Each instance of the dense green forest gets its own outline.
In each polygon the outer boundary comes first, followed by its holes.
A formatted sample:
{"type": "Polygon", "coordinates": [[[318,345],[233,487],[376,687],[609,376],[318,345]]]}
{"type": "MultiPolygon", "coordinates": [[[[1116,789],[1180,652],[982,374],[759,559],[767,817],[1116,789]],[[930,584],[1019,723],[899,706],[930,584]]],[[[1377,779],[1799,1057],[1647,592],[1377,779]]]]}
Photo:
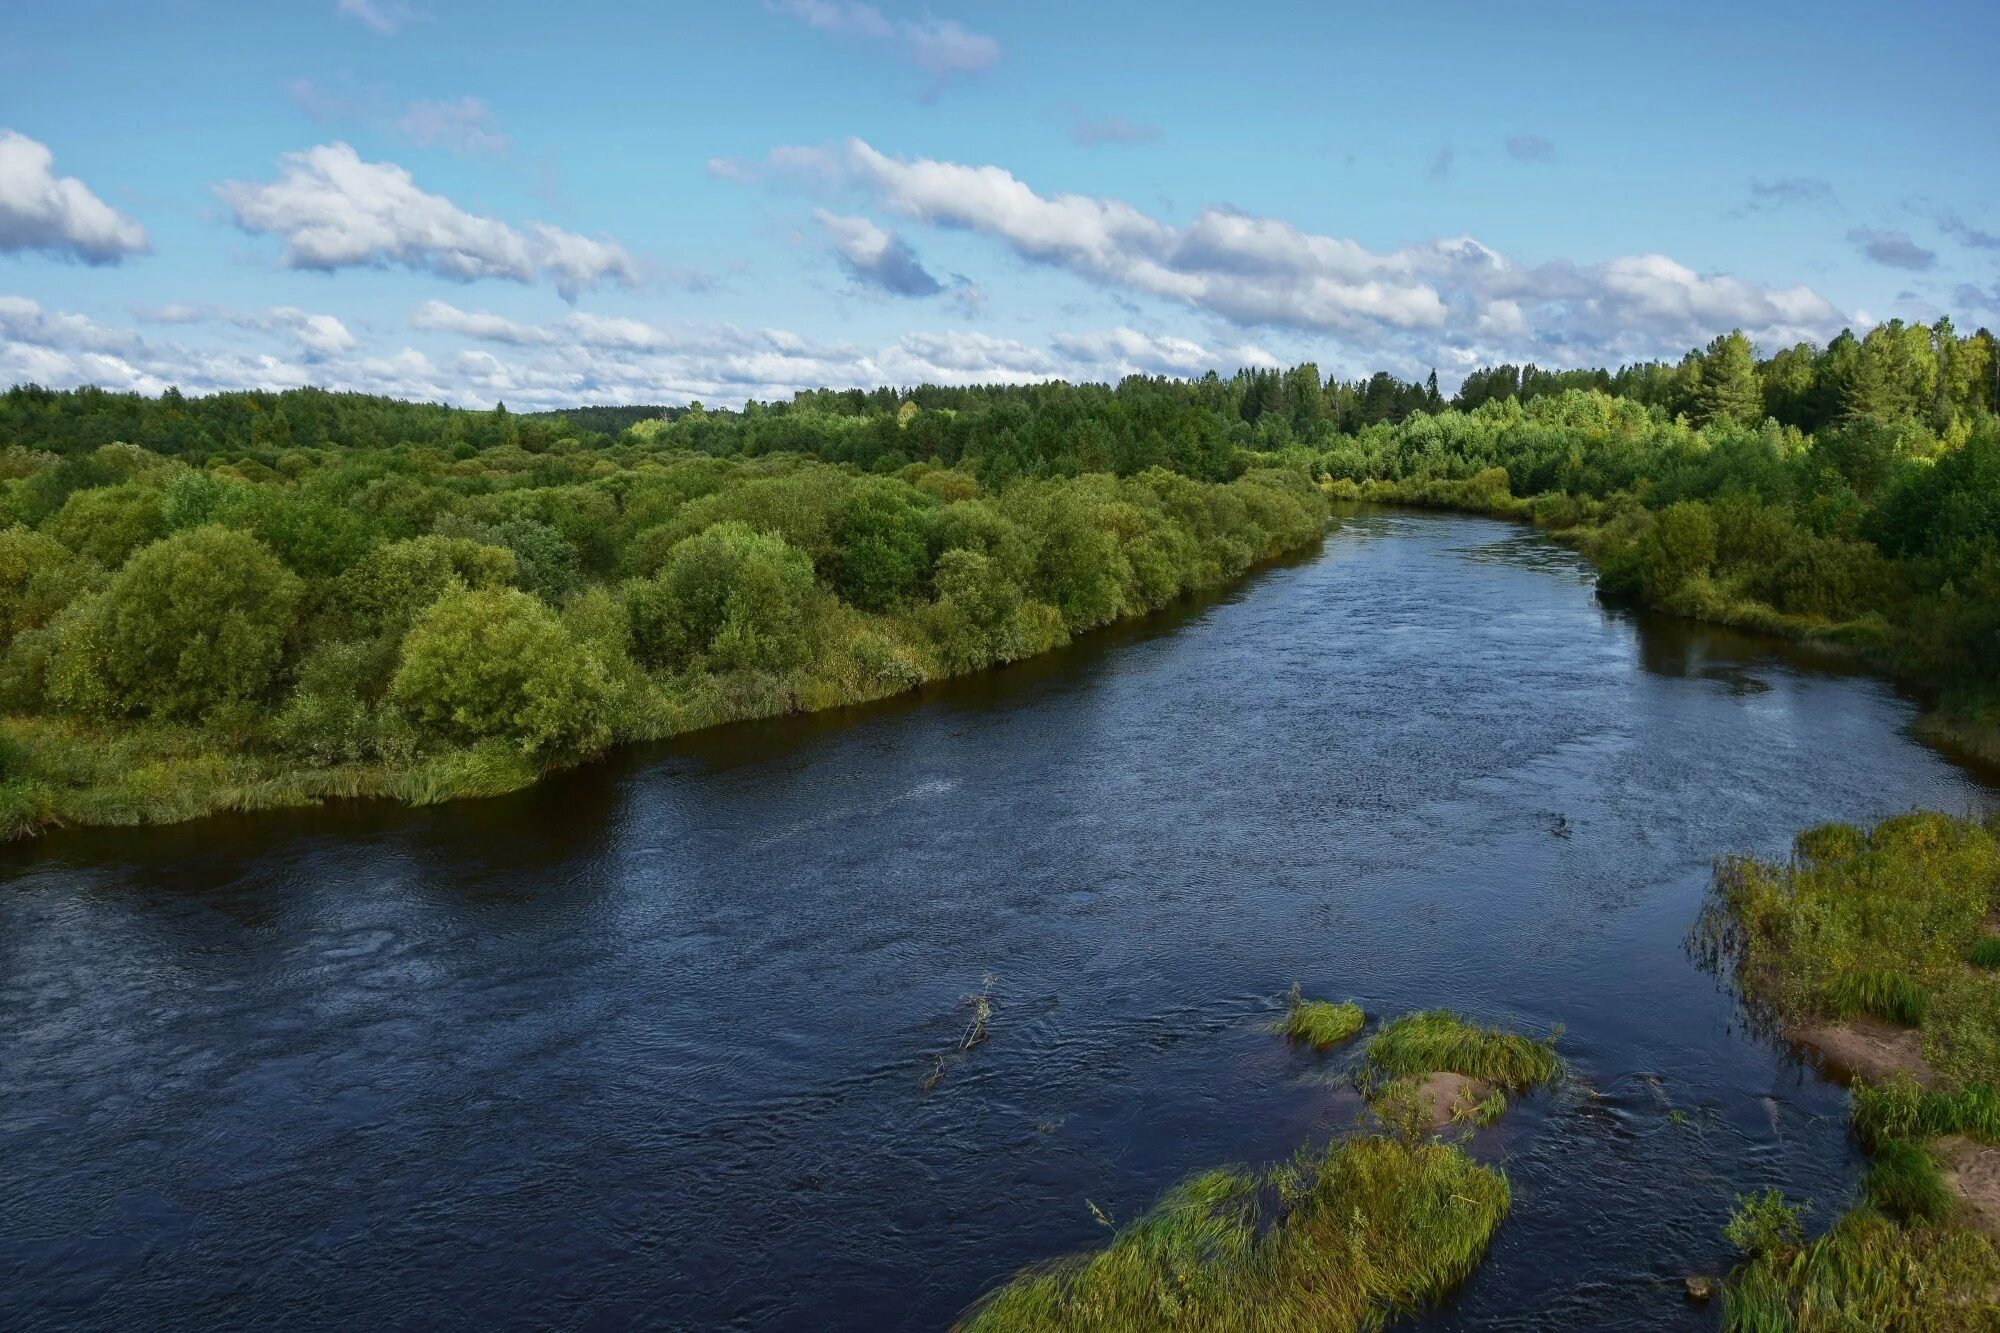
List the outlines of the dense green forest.
{"type": "Polygon", "coordinates": [[[1304,470],[1236,462],[1226,483],[1166,472],[1018,477],[1002,487],[933,460],[864,470],[796,451],[719,453],[704,412],[609,439],[562,423],[312,392],[159,400],[23,389],[1,401],[0,700],[6,709],[0,815],[15,834],[54,822],[117,822],[374,792],[418,800],[509,789],[613,744],[734,720],[866,699],[1045,651],[1091,629],[1234,578],[1255,563],[1318,540],[1327,504],[1304,470]]]}
{"type": "Polygon", "coordinates": [[[1605,372],[1502,367],[1473,374],[1449,403],[1429,381],[1323,379],[1315,366],[1190,379],[810,392],[737,410],[610,408],[524,416],[325,392],[133,395],[20,387],[0,396],[0,819],[16,833],[51,822],[147,819],[369,791],[419,799],[509,788],[611,744],[741,718],[865,699],[1035,653],[1316,541],[1330,496],[1456,507],[1532,519],[1580,546],[1600,566],[1603,595],[1840,645],[1939,691],[1951,735],[1991,749],[2000,673],[2000,359],[1985,329],[1966,336],[1898,323],[1765,357],[1735,333],[1681,359],[1605,372]]]}

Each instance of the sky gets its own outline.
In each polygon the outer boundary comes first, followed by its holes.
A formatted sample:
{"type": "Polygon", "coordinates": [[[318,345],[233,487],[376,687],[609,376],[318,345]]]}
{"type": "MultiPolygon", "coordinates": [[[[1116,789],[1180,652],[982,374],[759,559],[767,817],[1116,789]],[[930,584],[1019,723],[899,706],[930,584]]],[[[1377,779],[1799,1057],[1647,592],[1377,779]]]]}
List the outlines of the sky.
{"type": "Polygon", "coordinates": [[[1990,0],[1879,2],[1580,0],[1510,4],[974,0],[715,0],[702,4],[431,0],[9,1],[0,56],[0,382],[198,392],[306,385],[520,410],[598,403],[738,404],[807,388],[1178,375],[1315,361],[1325,374],[1437,374],[1447,390],[1478,364],[1599,365],[1666,356],[1740,327],[1765,350],[1892,318],[2000,326],[2000,158],[1988,104],[2000,8],[1990,0]]]}

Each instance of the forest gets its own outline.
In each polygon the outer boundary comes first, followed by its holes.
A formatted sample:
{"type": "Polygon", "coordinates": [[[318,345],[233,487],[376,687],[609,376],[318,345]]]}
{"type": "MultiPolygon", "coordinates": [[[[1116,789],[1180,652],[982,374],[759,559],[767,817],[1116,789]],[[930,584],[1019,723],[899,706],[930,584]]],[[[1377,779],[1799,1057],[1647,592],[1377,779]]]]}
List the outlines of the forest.
{"type": "Polygon", "coordinates": [[[132,822],[362,793],[424,801],[513,788],[614,745],[729,721],[864,700],[1039,653],[1122,617],[1145,613],[1319,539],[1330,498],[1441,506],[1533,519],[1595,560],[1604,597],[1813,640],[1902,674],[1944,701],[1931,726],[1970,748],[2000,751],[2000,360],[1987,330],[1961,337],[1943,320],[1760,354],[1737,332],[1681,359],[1606,372],[1504,366],[1473,373],[1450,402],[1428,381],[1323,379],[1317,367],[1102,383],[816,391],[736,410],[611,408],[523,416],[307,390],[157,397],[18,386],[0,400],[0,825],[14,836],[56,823],[132,822]]]}
{"type": "Polygon", "coordinates": [[[423,801],[512,789],[611,746],[729,721],[866,700],[1045,651],[1115,619],[1149,611],[1321,537],[1327,504],[1304,470],[1238,462],[1225,482],[1164,471],[1019,477],[1002,486],[932,460],[863,469],[800,452],[691,449],[679,432],[706,430],[700,411],[670,429],[631,429],[614,440],[563,423],[317,393],[156,400],[20,389],[4,399],[0,549],[0,695],[6,709],[0,818],[16,836],[50,824],[152,821],[356,793],[423,801]]]}

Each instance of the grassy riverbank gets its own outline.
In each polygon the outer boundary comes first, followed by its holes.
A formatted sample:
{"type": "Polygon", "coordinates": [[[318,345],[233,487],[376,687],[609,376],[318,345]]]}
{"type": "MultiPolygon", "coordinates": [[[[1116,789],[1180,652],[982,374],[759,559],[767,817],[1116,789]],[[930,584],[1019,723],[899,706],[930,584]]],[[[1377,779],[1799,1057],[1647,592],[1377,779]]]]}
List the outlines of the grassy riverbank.
{"type": "Polygon", "coordinates": [[[1696,936],[1706,956],[1729,968],[1754,1016],[1819,1052],[1832,1069],[1855,1078],[1854,1129],[1873,1161],[1861,1202],[1820,1236],[1807,1240],[1799,1209],[1774,1194],[1743,1199],[1730,1233],[1745,1259],[1725,1288],[1727,1327],[1734,1329],[2000,1327],[2000,977],[1986,961],[2000,935],[2000,830],[1995,824],[1921,812],[1888,820],[1869,831],[1838,824],[1801,833],[1789,864],[1734,859],[1719,866],[1714,897],[1696,936]]]}
{"type": "Polygon", "coordinates": [[[1989,415],[1968,416],[1940,436],[1920,420],[1843,419],[1809,434],[1765,420],[1712,417],[1702,425],[1599,392],[1573,391],[1524,403],[1512,400],[1371,428],[1321,457],[1329,497],[1446,509],[1532,522],[1583,553],[1597,568],[1604,599],[1784,637],[1858,660],[1905,681],[1937,702],[1920,728],[1927,739],[1967,757],[2000,763],[2000,427],[1989,415]]]}

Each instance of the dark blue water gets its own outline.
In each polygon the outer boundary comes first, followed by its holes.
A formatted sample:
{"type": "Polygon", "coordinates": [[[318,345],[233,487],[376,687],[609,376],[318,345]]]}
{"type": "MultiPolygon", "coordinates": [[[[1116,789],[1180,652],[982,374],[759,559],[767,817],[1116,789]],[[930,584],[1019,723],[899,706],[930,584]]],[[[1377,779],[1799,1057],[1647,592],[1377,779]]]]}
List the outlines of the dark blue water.
{"type": "Polygon", "coordinates": [[[7,1328],[939,1327],[1016,1267],[1104,1238],[1091,1207],[1122,1221],[1192,1168],[1275,1157],[1349,1129],[1357,1109],[1340,1062],[1294,1052],[1266,1030],[1291,983],[1386,1014],[1437,1003],[1535,1030],[1561,1024],[1574,1083],[1528,1100],[1478,1144],[1511,1173],[1517,1204],[1486,1264],[1432,1325],[1457,1329],[1701,1327],[1677,1278],[1727,1263],[1719,1229],[1735,1191],[1775,1183],[1836,1211],[1855,1176],[1840,1094],[1755,1037],[1682,947],[1719,853],[1780,853],[1800,825],[1984,801],[1987,788],[1905,735],[1913,706],[1875,679],[1833,673],[1760,640],[1603,611],[1577,558],[1519,529],[1469,518],[1367,513],[1345,519],[1317,557],[1263,573],[1228,598],[1100,637],[1052,658],[873,709],[724,730],[591,768],[514,797],[415,811],[369,804],[136,831],[76,830],[0,859],[0,1315],[7,1328]],[[983,987],[994,1005],[990,1041],[939,1066],[983,987]]]}

